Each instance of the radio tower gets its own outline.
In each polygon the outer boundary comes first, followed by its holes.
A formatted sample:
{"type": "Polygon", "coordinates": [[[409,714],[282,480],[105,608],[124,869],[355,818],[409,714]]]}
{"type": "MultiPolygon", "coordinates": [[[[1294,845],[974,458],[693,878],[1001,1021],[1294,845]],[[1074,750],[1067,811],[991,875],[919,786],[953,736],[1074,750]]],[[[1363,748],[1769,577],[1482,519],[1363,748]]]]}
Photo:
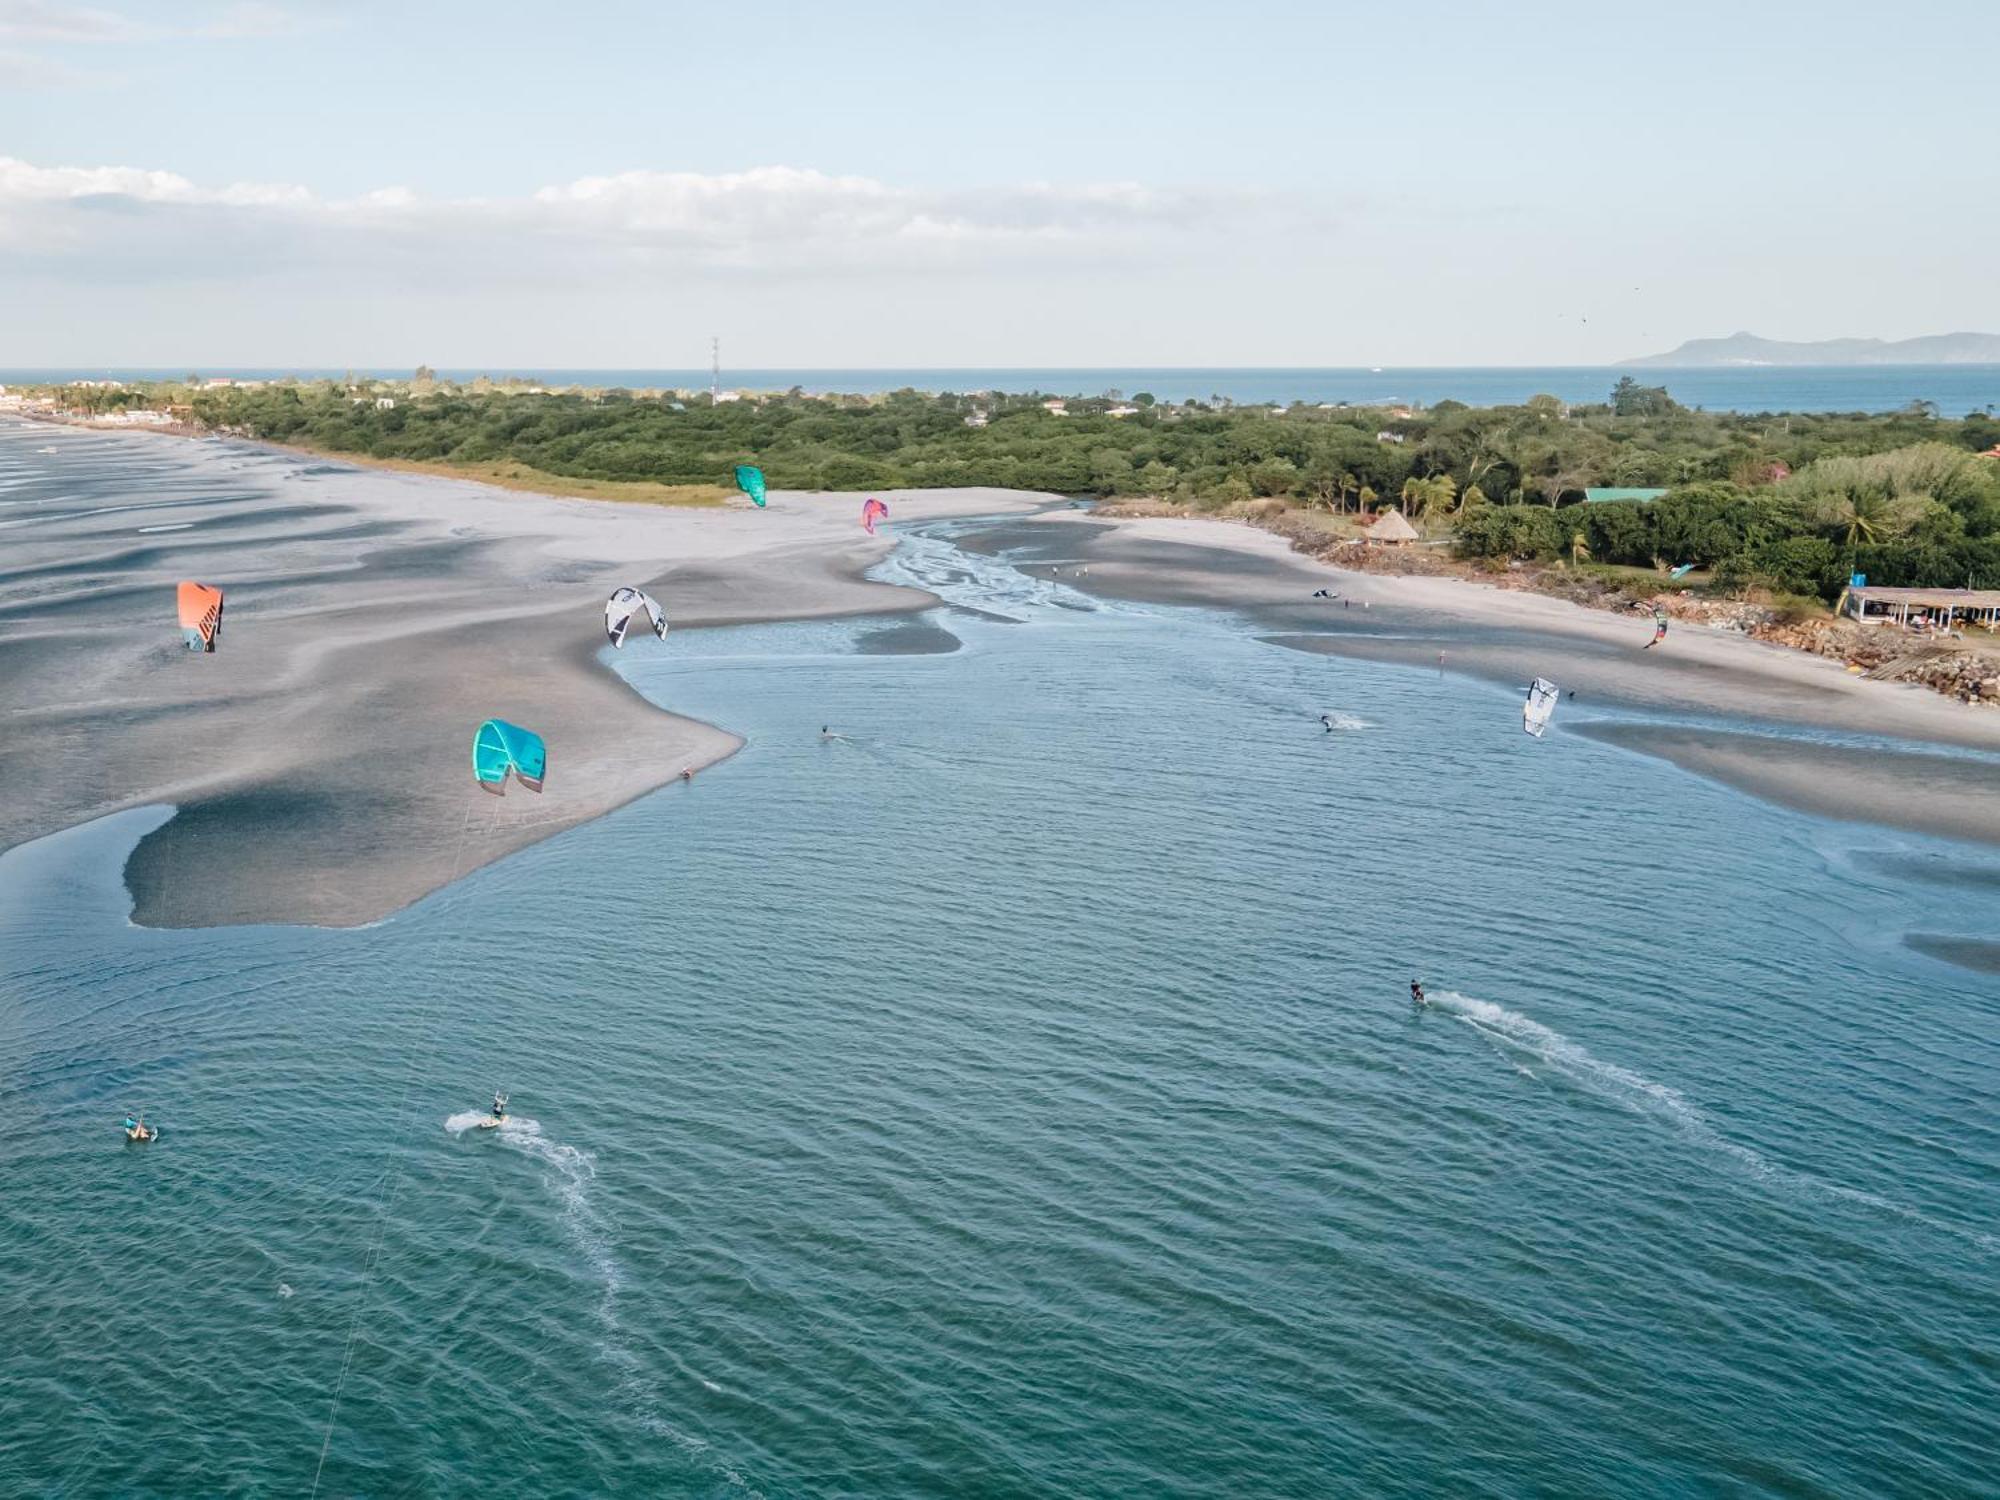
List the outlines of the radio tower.
{"type": "Polygon", "coordinates": [[[720,366],[719,353],[719,336],[711,338],[712,369],[711,374],[711,401],[714,405],[719,399],[720,366]]]}

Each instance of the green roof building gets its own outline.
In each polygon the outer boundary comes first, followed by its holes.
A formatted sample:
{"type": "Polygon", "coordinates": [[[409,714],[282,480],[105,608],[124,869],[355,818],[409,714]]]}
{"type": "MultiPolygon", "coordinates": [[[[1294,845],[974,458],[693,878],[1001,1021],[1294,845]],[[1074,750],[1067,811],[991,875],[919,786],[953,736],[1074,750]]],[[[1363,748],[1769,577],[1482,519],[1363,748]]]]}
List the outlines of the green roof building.
{"type": "Polygon", "coordinates": [[[1624,487],[1606,487],[1602,488],[1585,488],[1585,499],[1587,503],[1637,502],[1649,502],[1667,494],[1666,488],[1624,487]]]}

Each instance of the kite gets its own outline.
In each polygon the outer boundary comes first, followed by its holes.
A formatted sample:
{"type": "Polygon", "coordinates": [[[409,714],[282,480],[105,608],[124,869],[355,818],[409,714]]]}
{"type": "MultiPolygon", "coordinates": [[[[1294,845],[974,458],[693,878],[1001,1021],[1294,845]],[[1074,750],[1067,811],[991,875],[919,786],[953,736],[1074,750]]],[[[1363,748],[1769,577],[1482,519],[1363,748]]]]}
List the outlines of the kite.
{"type": "Polygon", "coordinates": [[[876,497],[870,497],[865,501],[861,514],[861,520],[864,527],[870,535],[874,534],[877,520],[887,520],[890,508],[876,497]]]}
{"type": "Polygon", "coordinates": [[[1523,712],[1525,732],[1538,739],[1542,737],[1555,712],[1560,696],[1560,690],[1556,684],[1538,676],[1529,688],[1523,712]]]}
{"type": "Polygon", "coordinates": [[[610,643],[615,647],[622,648],[631,620],[643,611],[649,618],[652,630],[662,640],[668,635],[669,624],[658,602],[643,591],[624,585],[613,592],[605,604],[605,626],[610,643]]]}
{"type": "Polygon", "coordinates": [[[190,651],[213,653],[218,636],[223,608],[224,596],[221,590],[191,581],[182,581],[177,586],[178,616],[185,644],[190,651]]]}
{"type": "Polygon", "coordinates": [[[546,768],[546,749],[541,736],[518,726],[496,719],[489,719],[478,728],[473,747],[473,764],[476,778],[483,789],[504,796],[507,779],[510,773],[531,790],[542,791],[546,768]]]}
{"type": "Polygon", "coordinates": [[[760,509],[766,505],[766,483],[761,469],[751,465],[738,465],[735,469],[735,481],[740,491],[744,492],[760,509]]]}

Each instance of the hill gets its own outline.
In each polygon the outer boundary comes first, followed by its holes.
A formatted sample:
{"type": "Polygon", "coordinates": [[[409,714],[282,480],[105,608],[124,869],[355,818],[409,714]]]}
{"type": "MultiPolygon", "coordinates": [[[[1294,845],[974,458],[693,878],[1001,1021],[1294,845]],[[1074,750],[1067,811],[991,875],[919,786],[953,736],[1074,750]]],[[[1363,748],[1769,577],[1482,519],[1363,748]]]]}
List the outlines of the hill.
{"type": "Polygon", "coordinates": [[[1722,338],[1690,340],[1673,351],[1621,361],[1628,367],[1676,368],[1744,365],[1819,366],[1951,364],[2000,364],[2000,335],[1962,332],[1891,341],[1871,338],[1848,338],[1806,342],[1771,341],[1745,331],[1722,338]]]}

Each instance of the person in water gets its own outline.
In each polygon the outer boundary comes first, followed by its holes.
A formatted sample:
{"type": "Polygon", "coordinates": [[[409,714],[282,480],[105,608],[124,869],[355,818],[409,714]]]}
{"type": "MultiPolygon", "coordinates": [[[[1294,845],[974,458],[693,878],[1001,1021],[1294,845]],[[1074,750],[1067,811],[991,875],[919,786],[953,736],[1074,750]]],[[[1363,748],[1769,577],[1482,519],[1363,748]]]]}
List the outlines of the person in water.
{"type": "Polygon", "coordinates": [[[1414,1004],[1421,1007],[1427,1006],[1428,1002],[1421,984],[1418,980],[1413,978],[1410,984],[1411,997],[1414,1004]]]}

